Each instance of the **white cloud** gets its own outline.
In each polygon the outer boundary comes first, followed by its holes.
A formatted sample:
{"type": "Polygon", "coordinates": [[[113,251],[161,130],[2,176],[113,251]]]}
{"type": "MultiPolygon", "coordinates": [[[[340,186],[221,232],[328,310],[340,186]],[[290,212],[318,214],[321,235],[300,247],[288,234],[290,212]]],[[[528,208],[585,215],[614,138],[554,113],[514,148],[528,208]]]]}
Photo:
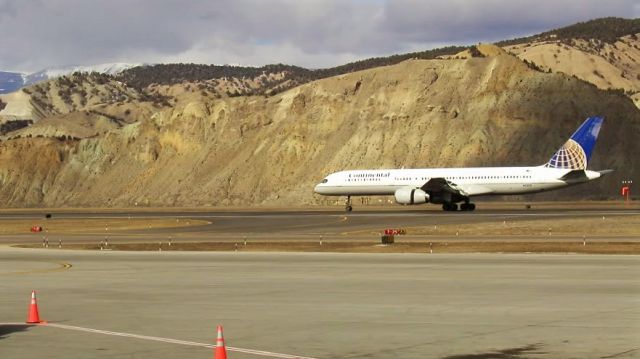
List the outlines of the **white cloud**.
{"type": "Polygon", "coordinates": [[[592,0],[485,1],[461,0],[438,1],[396,0],[276,0],[269,1],[233,0],[121,0],[99,1],[75,0],[0,0],[0,49],[0,69],[34,69],[71,64],[89,64],[115,61],[130,62],[183,62],[230,63],[260,65],[279,62],[310,67],[325,67],[363,58],[425,49],[444,44],[467,44],[522,36],[598,17],[639,15],[640,7],[635,0],[596,1],[592,0]]]}

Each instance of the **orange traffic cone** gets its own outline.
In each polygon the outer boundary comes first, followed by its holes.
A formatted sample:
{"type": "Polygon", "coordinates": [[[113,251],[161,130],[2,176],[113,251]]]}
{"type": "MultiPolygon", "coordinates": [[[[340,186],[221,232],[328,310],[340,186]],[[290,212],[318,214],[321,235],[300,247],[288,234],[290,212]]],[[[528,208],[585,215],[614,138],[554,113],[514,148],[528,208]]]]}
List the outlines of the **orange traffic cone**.
{"type": "Polygon", "coordinates": [[[222,326],[218,325],[217,328],[217,337],[215,351],[214,355],[214,359],[227,359],[226,349],[224,341],[223,334],[222,326]]]}
{"type": "Polygon", "coordinates": [[[37,304],[36,299],[36,292],[32,290],[30,306],[29,307],[28,318],[26,322],[27,323],[41,323],[39,316],[37,304]]]}

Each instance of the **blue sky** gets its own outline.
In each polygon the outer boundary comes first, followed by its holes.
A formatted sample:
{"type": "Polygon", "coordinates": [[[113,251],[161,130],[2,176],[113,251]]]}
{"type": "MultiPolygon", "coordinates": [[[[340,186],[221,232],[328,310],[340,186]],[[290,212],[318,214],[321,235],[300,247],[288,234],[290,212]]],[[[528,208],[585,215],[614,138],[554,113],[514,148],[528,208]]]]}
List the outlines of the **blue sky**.
{"type": "Polygon", "coordinates": [[[86,65],[110,62],[184,62],[251,65],[285,63],[314,68],[332,66],[373,56],[382,56],[456,44],[470,44],[524,36],[599,17],[614,16],[631,18],[640,17],[640,2],[636,0],[586,0],[488,1],[454,0],[443,1],[391,0],[236,0],[232,1],[202,0],[179,1],[173,0],[0,0],[0,70],[35,71],[43,68],[67,65],[86,65]]]}

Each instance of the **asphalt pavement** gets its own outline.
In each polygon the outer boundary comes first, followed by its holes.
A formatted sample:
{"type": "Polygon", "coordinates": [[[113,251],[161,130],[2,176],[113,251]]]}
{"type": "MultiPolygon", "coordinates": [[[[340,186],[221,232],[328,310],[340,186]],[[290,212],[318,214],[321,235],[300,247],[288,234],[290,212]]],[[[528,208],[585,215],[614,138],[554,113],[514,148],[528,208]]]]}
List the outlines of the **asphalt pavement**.
{"type": "Polygon", "coordinates": [[[640,256],[463,254],[459,255],[395,254],[244,253],[116,252],[18,249],[0,246],[0,351],[0,358],[211,358],[216,325],[223,324],[230,358],[447,358],[640,358],[640,256]],[[41,317],[51,323],[47,326],[24,326],[31,289],[37,289],[41,317]]]}

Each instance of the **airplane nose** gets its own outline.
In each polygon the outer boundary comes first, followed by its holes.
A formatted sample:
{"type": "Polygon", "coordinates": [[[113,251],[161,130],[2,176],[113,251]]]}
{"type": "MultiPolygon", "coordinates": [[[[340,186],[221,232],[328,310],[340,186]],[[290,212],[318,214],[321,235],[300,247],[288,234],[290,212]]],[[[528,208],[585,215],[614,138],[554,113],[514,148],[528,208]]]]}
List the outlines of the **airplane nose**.
{"type": "Polygon", "coordinates": [[[317,184],[314,188],[314,192],[318,194],[324,195],[328,193],[327,191],[327,187],[324,185],[320,183],[321,184],[317,184]]]}

